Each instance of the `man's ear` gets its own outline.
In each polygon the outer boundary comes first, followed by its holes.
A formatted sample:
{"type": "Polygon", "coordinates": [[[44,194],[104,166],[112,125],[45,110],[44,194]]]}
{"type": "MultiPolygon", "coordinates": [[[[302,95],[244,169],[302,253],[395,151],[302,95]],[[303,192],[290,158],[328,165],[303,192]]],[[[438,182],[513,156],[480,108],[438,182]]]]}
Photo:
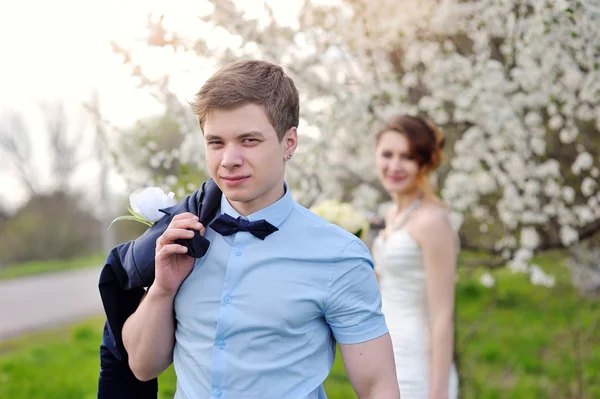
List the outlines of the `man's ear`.
{"type": "Polygon", "coordinates": [[[284,156],[289,160],[297,148],[298,142],[297,127],[291,127],[284,136],[282,141],[284,145],[284,156]]]}

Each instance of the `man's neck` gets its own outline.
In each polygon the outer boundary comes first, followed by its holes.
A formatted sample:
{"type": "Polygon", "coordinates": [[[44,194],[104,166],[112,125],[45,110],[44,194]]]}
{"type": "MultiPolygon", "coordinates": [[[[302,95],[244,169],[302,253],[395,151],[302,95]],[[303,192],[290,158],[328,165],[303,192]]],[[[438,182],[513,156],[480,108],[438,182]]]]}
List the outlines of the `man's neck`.
{"type": "Polygon", "coordinates": [[[284,182],[280,185],[277,186],[281,189],[271,191],[259,197],[249,201],[233,201],[228,198],[226,199],[232,208],[242,216],[248,216],[268,207],[279,201],[286,193],[284,182]]]}

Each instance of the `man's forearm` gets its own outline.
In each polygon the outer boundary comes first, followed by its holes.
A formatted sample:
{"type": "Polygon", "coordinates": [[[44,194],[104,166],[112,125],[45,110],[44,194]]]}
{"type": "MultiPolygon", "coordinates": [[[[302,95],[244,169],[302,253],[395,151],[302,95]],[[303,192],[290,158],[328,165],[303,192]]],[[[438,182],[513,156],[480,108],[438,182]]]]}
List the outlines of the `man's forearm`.
{"type": "Polygon", "coordinates": [[[165,296],[157,294],[151,287],[141,302],[137,310],[127,320],[123,328],[123,342],[129,358],[129,365],[133,373],[139,380],[146,381],[157,377],[172,363],[173,349],[175,341],[175,324],[173,306],[174,296],[165,296]]]}

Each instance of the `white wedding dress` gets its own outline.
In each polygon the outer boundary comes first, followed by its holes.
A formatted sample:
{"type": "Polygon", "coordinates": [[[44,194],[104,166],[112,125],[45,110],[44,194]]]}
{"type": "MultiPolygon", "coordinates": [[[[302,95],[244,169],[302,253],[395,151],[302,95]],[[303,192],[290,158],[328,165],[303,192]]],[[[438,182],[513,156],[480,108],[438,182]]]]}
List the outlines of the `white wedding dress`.
{"type": "MultiPolygon", "coordinates": [[[[430,334],[425,282],[425,272],[420,248],[408,232],[397,227],[385,239],[382,234],[375,238],[372,249],[380,284],[382,299],[382,310],[386,319],[393,345],[398,382],[402,399],[428,399],[429,381],[430,334]]],[[[449,377],[449,399],[456,399],[458,394],[458,374],[453,363],[449,377]]]]}

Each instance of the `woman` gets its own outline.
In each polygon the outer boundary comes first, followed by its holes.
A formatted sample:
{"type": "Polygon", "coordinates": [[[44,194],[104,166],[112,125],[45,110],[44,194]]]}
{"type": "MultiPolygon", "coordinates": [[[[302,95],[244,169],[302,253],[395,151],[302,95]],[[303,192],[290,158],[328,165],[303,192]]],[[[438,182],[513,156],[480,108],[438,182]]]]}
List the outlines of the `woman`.
{"type": "Polygon", "coordinates": [[[447,209],[440,199],[433,193],[428,182],[428,174],[437,168],[441,161],[444,142],[443,133],[431,123],[421,118],[403,115],[392,118],[376,135],[376,164],[379,179],[395,203],[386,216],[386,227],[373,242],[373,253],[381,289],[383,309],[393,342],[399,387],[403,399],[456,399],[458,391],[458,376],[453,362],[455,277],[457,250],[457,238],[450,225],[447,209]]]}

